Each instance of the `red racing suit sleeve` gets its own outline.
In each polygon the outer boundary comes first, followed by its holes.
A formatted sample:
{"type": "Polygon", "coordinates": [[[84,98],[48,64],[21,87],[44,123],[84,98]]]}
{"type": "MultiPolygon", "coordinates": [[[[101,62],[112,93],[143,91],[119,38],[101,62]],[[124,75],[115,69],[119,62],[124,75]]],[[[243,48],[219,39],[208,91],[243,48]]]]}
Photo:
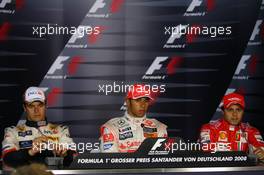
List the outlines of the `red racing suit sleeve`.
{"type": "Polygon", "coordinates": [[[208,124],[203,125],[200,132],[199,141],[201,145],[201,149],[204,151],[208,151],[214,153],[218,151],[229,151],[233,148],[231,148],[231,144],[229,143],[218,142],[218,137],[217,133],[218,133],[216,128],[211,124],[210,123],[208,124]]]}
{"type": "Polygon", "coordinates": [[[250,144],[256,148],[262,147],[263,149],[264,147],[264,142],[262,137],[258,129],[257,129],[253,127],[249,127],[251,128],[247,129],[248,135],[248,140],[249,144],[250,144]]]}
{"type": "Polygon", "coordinates": [[[263,154],[264,152],[264,142],[260,132],[259,131],[259,130],[253,127],[249,126],[246,130],[248,134],[248,140],[249,146],[251,146],[253,153],[257,155],[258,154],[256,153],[260,151],[256,149],[260,149],[259,148],[263,150],[262,152],[262,156],[258,157],[260,161],[264,162],[263,154]]]}
{"type": "Polygon", "coordinates": [[[199,140],[198,140],[201,144],[203,152],[204,151],[214,151],[215,149],[216,137],[215,133],[213,129],[210,125],[211,124],[207,124],[203,125],[200,131],[200,133],[199,140]]]}

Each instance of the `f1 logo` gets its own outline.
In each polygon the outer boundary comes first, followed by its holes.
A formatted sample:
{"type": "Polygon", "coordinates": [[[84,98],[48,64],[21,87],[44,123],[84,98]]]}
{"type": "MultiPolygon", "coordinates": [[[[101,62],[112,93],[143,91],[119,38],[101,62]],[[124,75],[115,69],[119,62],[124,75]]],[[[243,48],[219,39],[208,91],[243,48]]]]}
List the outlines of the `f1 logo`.
{"type": "Polygon", "coordinates": [[[250,59],[251,56],[249,55],[243,55],[239,63],[235,72],[235,75],[239,75],[241,71],[241,70],[245,69],[247,65],[246,62],[246,61],[250,59]]]}
{"type": "Polygon", "coordinates": [[[76,31],[77,31],[77,32],[73,34],[69,41],[69,43],[75,43],[77,39],[82,38],[85,34],[85,30],[81,30],[83,27],[83,29],[88,26],[79,26],[76,31]]]}
{"type": "Polygon", "coordinates": [[[264,20],[257,20],[257,21],[255,25],[254,29],[250,38],[251,41],[254,41],[257,34],[258,35],[260,32],[260,27],[263,21],[264,20]]]}
{"type": "Polygon", "coordinates": [[[193,11],[195,7],[201,6],[202,2],[202,0],[192,0],[192,1],[187,10],[185,11],[190,12],[192,12],[193,11]]]}
{"type": "Polygon", "coordinates": [[[153,151],[154,151],[158,148],[162,146],[162,144],[160,144],[166,140],[167,139],[158,139],[151,149],[153,151]]]}
{"type": "Polygon", "coordinates": [[[89,11],[89,13],[95,13],[99,8],[103,8],[106,4],[105,2],[104,4],[104,0],[96,0],[92,7],[89,11]]]}
{"type": "MultiPolygon", "coordinates": [[[[89,13],[96,13],[98,9],[101,9],[105,7],[106,3],[104,1],[106,0],[96,0],[95,2],[89,11],[89,13]]],[[[113,13],[117,12],[121,6],[121,4],[125,1],[123,0],[112,0],[110,8],[110,11],[113,13]]],[[[109,0],[108,1],[109,3],[109,0]]]]}
{"type": "Polygon", "coordinates": [[[184,29],[185,31],[188,26],[189,25],[181,25],[181,24],[177,26],[173,28],[173,29],[172,33],[170,37],[167,41],[167,44],[171,44],[176,40],[174,39],[179,39],[183,34],[182,32],[184,29]]]}
{"type": "Polygon", "coordinates": [[[162,64],[159,64],[162,62],[168,59],[168,57],[164,57],[160,56],[162,57],[156,57],[156,58],[153,62],[149,68],[146,72],[145,74],[148,75],[154,74],[152,73],[156,70],[160,70],[162,66],[162,64]]]}
{"type": "Polygon", "coordinates": [[[55,61],[49,70],[47,74],[54,74],[55,71],[61,69],[62,69],[62,68],[64,64],[62,63],[70,58],[69,56],[59,56],[55,61]]]}
{"type": "Polygon", "coordinates": [[[0,8],[5,8],[6,4],[11,3],[12,0],[2,0],[0,4],[0,8]]]}

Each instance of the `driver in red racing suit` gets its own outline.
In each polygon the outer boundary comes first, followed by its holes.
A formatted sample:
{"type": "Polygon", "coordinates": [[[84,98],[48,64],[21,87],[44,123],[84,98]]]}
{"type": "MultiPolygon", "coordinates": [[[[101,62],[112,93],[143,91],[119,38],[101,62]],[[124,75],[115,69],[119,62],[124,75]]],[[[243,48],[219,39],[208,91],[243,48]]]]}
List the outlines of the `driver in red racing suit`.
{"type": "Polygon", "coordinates": [[[151,95],[151,91],[147,89],[145,85],[135,84],[132,89],[128,92],[126,99],[127,109],[124,116],[111,119],[103,125],[101,127],[100,148],[101,152],[135,152],[144,140],[146,138],[167,137],[167,126],[155,119],[151,119],[146,117],[146,113],[148,109],[150,101],[153,100],[151,95]]]}
{"type": "Polygon", "coordinates": [[[203,150],[212,151],[212,150],[217,151],[240,151],[249,152],[251,149],[255,155],[256,154],[260,161],[264,161],[264,142],[259,130],[251,126],[247,123],[242,123],[241,121],[243,117],[245,105],[244,97],[242,95],[235,93],[231,93],[224,96],[222,110],[223,108],[223,118],[209,123],[202,126],[199,139],[203,146],[203,150]]]}

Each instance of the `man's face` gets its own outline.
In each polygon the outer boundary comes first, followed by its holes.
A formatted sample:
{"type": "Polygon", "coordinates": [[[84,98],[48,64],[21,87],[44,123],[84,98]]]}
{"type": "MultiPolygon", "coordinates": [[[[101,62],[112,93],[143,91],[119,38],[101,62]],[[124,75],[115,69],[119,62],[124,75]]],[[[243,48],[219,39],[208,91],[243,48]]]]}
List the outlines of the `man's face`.
{"type": "Polygon", "coordinates": [[[150,101],[150,99],[146,97],[142,97],[144,98],[134,99],[128,99],[126,100],[128,111],[127,109],[128,113],[129,114],[135,117],[143,117],[146,113],[148,109],[150,101]]]}
{"type": "Polygon", "coordinates": [[[239,125],[242,119],[244,112],[243,108],[240,105],[234,104],[232,105],[228,108],[224,109],[224,118],[229,124],[234,125],[239,125]]]}
{"type": "Polygon", "coordinates": [[[25,102],[24,109],[27,114],[27,119],[31,121],[40,121],[45,120],[46,107],[45,103],[37,101],[30,103],[25,102]]]}

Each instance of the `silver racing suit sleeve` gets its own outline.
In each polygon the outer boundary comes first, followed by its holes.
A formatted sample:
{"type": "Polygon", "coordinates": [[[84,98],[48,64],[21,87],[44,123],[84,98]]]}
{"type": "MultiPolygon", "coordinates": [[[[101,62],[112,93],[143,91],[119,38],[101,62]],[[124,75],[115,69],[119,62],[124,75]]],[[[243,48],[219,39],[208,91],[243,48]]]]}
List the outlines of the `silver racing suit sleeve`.
{"type": "Polygon", "coordinates": [[[100,151],[103,152],[118,152],[118,141],[116,135],[111,127],[106,125],[103,125],[101,128],[100,135],[101,133],[100,140],[100,151]]]}

